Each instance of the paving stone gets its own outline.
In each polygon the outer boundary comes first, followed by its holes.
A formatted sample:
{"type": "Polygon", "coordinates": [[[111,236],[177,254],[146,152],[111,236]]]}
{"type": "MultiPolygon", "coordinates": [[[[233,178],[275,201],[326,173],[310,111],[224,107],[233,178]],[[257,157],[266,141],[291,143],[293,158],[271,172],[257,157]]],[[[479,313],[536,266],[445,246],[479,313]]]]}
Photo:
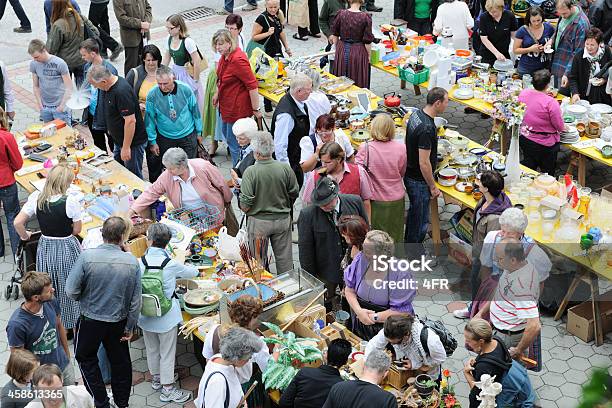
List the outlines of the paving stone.
{"type": "Polygon", "coordinates": [[[575,398],[579,398],[582,394],[582,386],[577,384],[567,383],[563,385],[560,389],[563,395],[568,397],[575,398]]]}
{"type": "Polygon", "coordinates": [[[569,366],[566,362],[562,360],[553,359],[551,360],[545,363],[545,364],[549,371],[557,373],[563,373],[569,370],[569,366]]]}
{"type": "Polygon", "coordinates": [[[577,357],[587,358],[593,355],[595,353],[594,352],[593,348],[589,345],[577,344],[577,345],[572,347],[571,350],[572,354],[577,357]]]}
{"type": "Polygon", "coordinates": [[[570,349],[566,347],[561,347],[557,346],[552,348],[549,351],[551,357],[561,359],[569,359],[571,356],[570,349]]]}
{"type": "Polygon", "coordinates": [[[541,377],[544,383],[544,384],[558,387],[566,383],[566,380],[564,376],[560,374],[552,373],[548,373],[548,375],[544,376],[541,377]]]}
{"type": "Polygon", "coordinates": [[[576,345],[577,343],[574,337],[572,336],[561,335],[561,336],[558,335],[553,338],[553,341],[556,345],[564,347],[571,347],[576,345]]]}
{"type": "Polygon", "coordinates": [[[541,399],[554,401],[561,397],[562,396],[561,392],[558,387],[548,385],[544,385],[538,389],[538,395],[539,395],[541,399]]]}
{"type": "Polygon", "coordinates": [[[590,362],[586,359],[581,357],[573,357],[567,361],[568,365],[573,369],[582,371],[586,370],[591,367],[591,366],[590,362]]]}
{"type": "Polygon", "coordinates": [[[163,407],[167,405],[167,403],[166,402],[162,402],[159,398],[159,393],[154,394],[156,395],[150,395],[146,397],[146,406],[151,407],[163,407]]]}
{"type": "Polygon", "coordinates": [[[556,401],[552,401],[544,399],[540,399],[540,404],[538,405],[542,408],[561,408],[554,402],[556,401]]]}
{"type": "Polygon", "coordinates": [[[571,383],[581,385],[585,383],[588,379],[587,373],[580,371],[575,370],[571,370],[566,372],[563,375],[567,382],[566,384],[571,383]]]}
{"type": "Polygon", "coordinates": [[[610,355],[606,356],[601,355],[597,354],[589,358],[588,360],[594,368],[595,367],[608,368],[610,365],[610,355]]]}
{"type": "Polygon", "coordinates": [[[157,394],[157,392],[151,388],[151,383],[147,382],[143,382],[138,384],[133,387],[134,391],[134,394],[137,395],[145,397],[153,394],[157,394]]]}
{"type": "Polygon", "coordinates": [[[555,401],[557,405],[560,408],[574,408],[579,405],[578,404],[578,400],[570,397],[564,396],[555,401]]]}

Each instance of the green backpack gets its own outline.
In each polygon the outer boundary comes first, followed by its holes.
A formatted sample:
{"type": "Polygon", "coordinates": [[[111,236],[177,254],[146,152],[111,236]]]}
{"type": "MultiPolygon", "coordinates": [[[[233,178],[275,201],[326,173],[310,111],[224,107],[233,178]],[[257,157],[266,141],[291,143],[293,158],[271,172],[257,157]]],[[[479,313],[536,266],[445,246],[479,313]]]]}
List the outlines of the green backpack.
{"type": "Polygon", "coordinates": [[[141,278],[142,292],[142,298],[141,315],[148,317],[160,317],[166,314],[172,308],[172,299],[167,298],[163,290],[163,270],[170,260],[170,258],[166,258],[163,262],[161,266],[149,266],[146,261],[144,255],[141,260],[146,268],[141,278]]]}

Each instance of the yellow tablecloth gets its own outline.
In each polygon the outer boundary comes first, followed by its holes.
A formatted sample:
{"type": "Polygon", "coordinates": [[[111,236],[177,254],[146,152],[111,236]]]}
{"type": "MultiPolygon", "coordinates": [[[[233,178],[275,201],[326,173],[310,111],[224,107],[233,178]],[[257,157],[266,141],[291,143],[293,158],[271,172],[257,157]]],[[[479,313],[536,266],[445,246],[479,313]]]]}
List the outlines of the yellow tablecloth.
{"type": "MultiPolygon", "coordinates": [[[[612,158],[605,159],[602,155],[599,149],[595,148],[597,147],[580,148],[570,144],[566,145],[569,149],[587,157],[591,159],[595,160],[608,166],[612,166],[612,158]]],[[[581,140],[591,140],[586,137],[582,137],[581,140]]]]}
{"type": "MultiPolygon", "coordinates": [[[[547,239],[543,238],[541,232],[532,229],[528,227],[527,232],[536,242],[550,249],[556,253],[569,259],[575,262],[581,266],[596,273],[604,278],[612,280],[612,268],[606,264],[606,257],[604,253],[592,254],[589,258],[582,256],[575,256],[580,250],[578,243],[573,247],[567,244],[556,244],[547,239]],[[572,253],[566,253],[570,248],[572,253]]],[[[471,194],[466,194],[457,190],[453,187],[449,187],[443,186],[436,182],[436,184],[445,198],[449,198],[453,201],[458,203],[464,207],[474,209],[477,203],[471,194]]],[[[537,172],[533,170],[521,165],[521,169],[526,173],[537,174],[537,172]]],[[[483,146],[472,141],[468,145],[469,149],[483,146]]],[[[432,227],[436,220],[434,218],[438,219],[438,214],[432,214],[432,227]]],[[[437,212],[437,204],[431,210],[437,212]]],[[[440,232],[436,232],[437,238],[440,232]]]]}
{"type": "MultiPolygon", "coordinates": [[[[110,182],[115,186],[121,184],[128,186],[130,190],[137,189],[144,191],[150,183],[143,181],[117,162],[113,160],[98,167],[110,170],[112,174],[104,180],[110,182]]],[[[66,136],[70,133],[71,129],[66,127],[59,130],[53,137],[38,139],[35,141],[44,141],[53,145],[52,149],[42,153],[45,157],[54,158],[59,154],[58,146],[64,145],[66,136]]],[[[40,180],[36,171],[22,176],[16,176],[17,183],[31,194],[36,189],[30,182],[40,180]]],[[[79,235],[84,238],[86,236],[89,229],[98,227],[102,225],[102,220],[92,215],[92,221],[83,225],[82,231],[79,235]]],[[[92,185],[81,181],[79,185],[84,193],[92,192],[92,185]]],[[[24,157],[24,162],[23,167],[27,167],[38,163],[24,157]]],[[[69,152],[74,152],[74,149],[69,149],[69,152]]]]}

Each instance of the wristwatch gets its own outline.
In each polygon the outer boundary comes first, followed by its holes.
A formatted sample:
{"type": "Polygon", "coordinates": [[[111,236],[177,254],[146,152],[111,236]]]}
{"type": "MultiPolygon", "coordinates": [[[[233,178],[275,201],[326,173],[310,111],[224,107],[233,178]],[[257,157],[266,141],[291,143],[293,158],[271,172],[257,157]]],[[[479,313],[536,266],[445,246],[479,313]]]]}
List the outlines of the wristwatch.
{"type": "Polygon", "coordinates": [[[379,321],[378,320],[378,313],[374,313],[372,317],[372,320],[375,322],[379,321]]]}
{"type": "Polygon", "coordinates": [[[259,107],[256,109],[251,110],[254,112],[258,112],[261,111],[261,107],[259,107]]]}

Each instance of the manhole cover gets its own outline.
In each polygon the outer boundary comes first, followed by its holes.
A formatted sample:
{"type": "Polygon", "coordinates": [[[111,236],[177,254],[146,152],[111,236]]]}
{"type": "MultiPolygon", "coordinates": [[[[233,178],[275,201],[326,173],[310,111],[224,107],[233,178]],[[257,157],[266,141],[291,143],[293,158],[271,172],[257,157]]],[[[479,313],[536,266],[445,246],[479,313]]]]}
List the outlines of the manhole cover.
{"type": "Polygon", "coordinates": [[[196,21],[208,17],[215,15],[214,9],[202,6],[197,8],[191,9],[180,13],[186,20],[191,21],[196,21]]]}

